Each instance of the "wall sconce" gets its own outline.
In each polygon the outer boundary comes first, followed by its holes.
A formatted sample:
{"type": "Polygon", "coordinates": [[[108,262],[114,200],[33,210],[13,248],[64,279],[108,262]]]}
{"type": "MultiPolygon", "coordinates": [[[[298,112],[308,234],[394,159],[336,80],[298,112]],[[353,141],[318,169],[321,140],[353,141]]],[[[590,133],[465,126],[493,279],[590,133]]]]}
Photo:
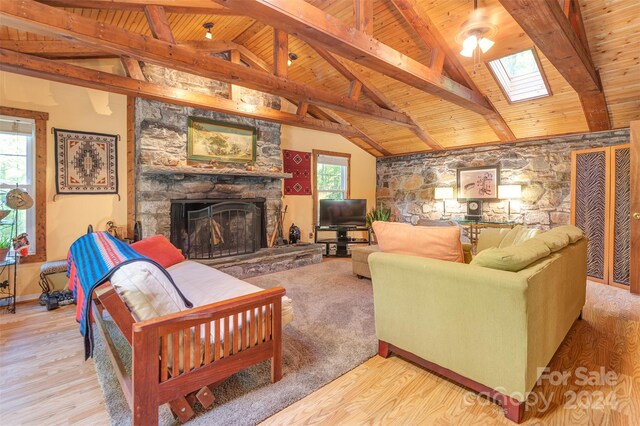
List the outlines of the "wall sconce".
{"type": "Polygon", "coordinates": [[[507,200],[508,204],[508,219],[510,219],[510,206],[511,200],[517,200],[522,198],[522,190],[521,185],[517,184],[510,184],[506,185],[498,185],[498,198],[507,200]]]}
{"type": "Polygon", "coordinates": [[[435,187],[435,194],[434,198],[437,200],[442,200],[443,204],[443,213],[442,218],[447,218],[446,209],[446,200],[450,200],[454,198],[454,194],[453,187],[435,187]]]}

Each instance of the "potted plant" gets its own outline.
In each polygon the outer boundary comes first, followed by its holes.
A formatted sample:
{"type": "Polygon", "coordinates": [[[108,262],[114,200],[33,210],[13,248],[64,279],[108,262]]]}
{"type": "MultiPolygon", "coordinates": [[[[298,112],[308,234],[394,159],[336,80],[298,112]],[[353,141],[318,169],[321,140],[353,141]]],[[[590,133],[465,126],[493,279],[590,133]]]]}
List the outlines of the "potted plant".
{"type": "Polygon", "coordinates": [[[366,217],[366,225],[371,231],[374,242],[377,242],[375,235],[373,231],[372,226],[373,222],[378,221],[389,221],[391,216],[391,209],[386,209],[382,206],[381,202],[378,208],[374,208],[370,210],[366,217]]]}
{"type": "Polygon", "coordinates": [[[10,249],[12,241],[10,237],[6,236],[1,236],[0,239],[0,262],[4,262],[10,249]]]}

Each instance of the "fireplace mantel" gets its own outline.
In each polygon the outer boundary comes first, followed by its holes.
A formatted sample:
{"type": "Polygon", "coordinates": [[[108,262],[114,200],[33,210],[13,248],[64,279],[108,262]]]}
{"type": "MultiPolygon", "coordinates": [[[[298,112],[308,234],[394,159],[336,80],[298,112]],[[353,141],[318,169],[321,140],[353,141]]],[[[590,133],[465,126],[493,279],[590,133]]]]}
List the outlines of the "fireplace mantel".
{"type": "Polygon", "coordinates": [[[260,178],[283,179],[292,177],[292,173],[261,171],[259,170],[253,171],[231,168],[202,168],[186,166],[143,165],[141,165],[140,170],[141,174],[146,175],[162,174],[167,175],[203,175],[226,176],[256,177],[260,178]]]}

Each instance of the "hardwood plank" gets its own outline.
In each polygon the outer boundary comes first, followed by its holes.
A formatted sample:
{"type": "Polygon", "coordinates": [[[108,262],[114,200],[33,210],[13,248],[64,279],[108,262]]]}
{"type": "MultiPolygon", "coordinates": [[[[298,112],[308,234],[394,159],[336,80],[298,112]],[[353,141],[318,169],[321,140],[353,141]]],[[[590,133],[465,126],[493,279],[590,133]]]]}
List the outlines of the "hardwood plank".
{"type": "Polygon", "coordinates": [[[190,106],[276,122],[352,136],[359,136],[360,132],[352,126],[315,119],[311,117],[301,117],[295,114],[247,104],[240,102],[171,87],[164,86],[67,64],[21,54],[7,50],[0,49],[0,69],[6,71],[89,88],[123,94],[128,96],[141,97],[176,104],[190,106]]]}
{"type": "Polygon", "coordinates": [[[104,23],[98,28],[93,20],[30,0],[18,0],[14,2],[0,2],[0,11],[4,24],[58,38],[63,37],[74,40],[86,45],[110,51],[122,55],[128,55],[143,61],[222,81],[273,94],[332,108],[402,126],[411,127],[410,120],[405,115],[339,96],[327,91],[313,88],[238,64],[234,64],[221,58],[199,55],[196,50],[155,39],[151,39],[104,23]]]}

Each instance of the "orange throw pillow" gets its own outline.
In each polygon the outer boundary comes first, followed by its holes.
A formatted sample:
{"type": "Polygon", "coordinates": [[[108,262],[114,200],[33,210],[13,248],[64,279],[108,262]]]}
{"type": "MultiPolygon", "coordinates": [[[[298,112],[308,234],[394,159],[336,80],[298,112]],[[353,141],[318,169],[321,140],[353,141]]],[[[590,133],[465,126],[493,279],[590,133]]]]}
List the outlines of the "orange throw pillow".
{"type": "Polygon", "coordinates": [[[405,223],[373,222],[373,228],[381,251],[385,252],[430,258],[454,262],[464,263],[462,246],[460,239],[460,228],[456,226],[438,227],[414,226],[405,223]]]}
{"type": "Polygon", "coordinates": [[[155,261],[163,267],[167,268],[175,264],[182,262],[185,258],[180,250],[170,243],[164,235],[157,235],[143,239],[137,242],[131,244],[131,248],[143,255],[146,256],[155,261]]]}

